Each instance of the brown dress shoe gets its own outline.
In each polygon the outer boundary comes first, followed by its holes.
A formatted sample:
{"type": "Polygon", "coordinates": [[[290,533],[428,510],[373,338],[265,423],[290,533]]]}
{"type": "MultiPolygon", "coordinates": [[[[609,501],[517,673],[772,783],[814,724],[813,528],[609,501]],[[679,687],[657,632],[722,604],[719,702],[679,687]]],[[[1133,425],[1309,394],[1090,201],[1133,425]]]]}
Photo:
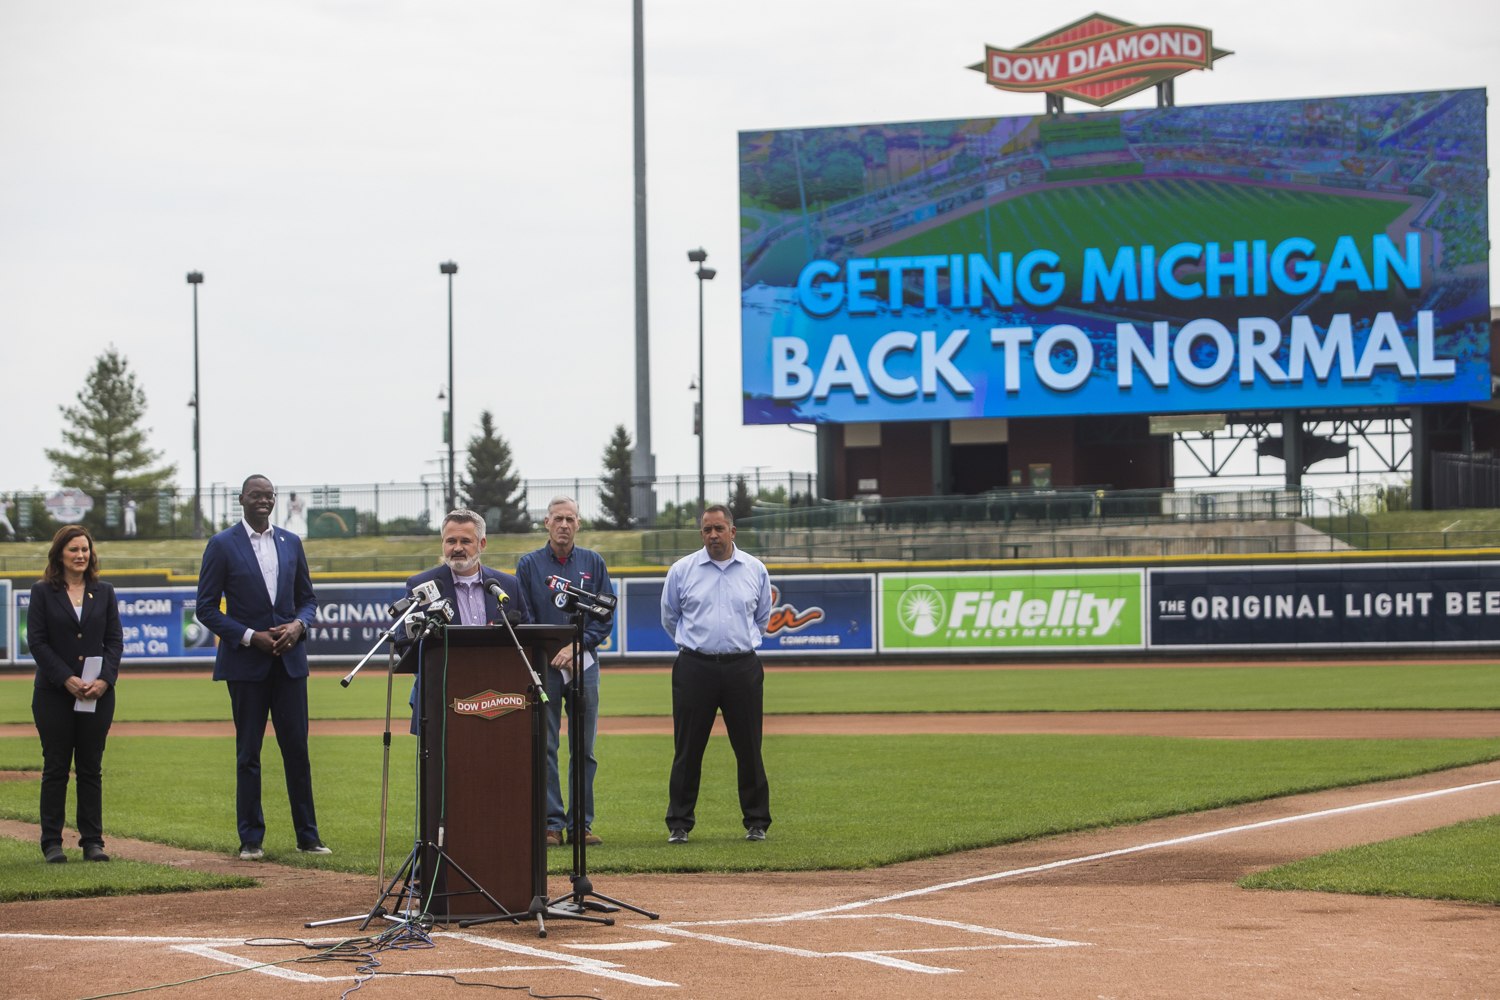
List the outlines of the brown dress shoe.
{"type": "Polygon", "coordinates": [[[547,847],[559,847],[564,845],[564,833],[560,830],[548,829],[546,837],[547,847]]]}

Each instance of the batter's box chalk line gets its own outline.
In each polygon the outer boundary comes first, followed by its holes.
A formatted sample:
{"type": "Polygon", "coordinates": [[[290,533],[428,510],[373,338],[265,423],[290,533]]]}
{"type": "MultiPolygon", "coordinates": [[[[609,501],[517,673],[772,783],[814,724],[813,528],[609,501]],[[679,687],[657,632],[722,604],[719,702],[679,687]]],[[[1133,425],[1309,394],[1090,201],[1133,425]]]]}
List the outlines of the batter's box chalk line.
{"type": "Polygon", "coordinates": [[[683,922],[635,929],[690,938],[730,946],[807,958],[843,958],[872,963],[911,972],[931,974],[959,973],[964,970],[923,964],[895,956],[904,955],[983,951],[1023,948],[1087,947],[1088,943],[1025,934],[961,922],[895,913],[840,914],[812,915],[792,918],[800,922],[843,920],[886,920],[903,921],[1005,939],[1010,943],[919,948],[824,952],[689,930],[686,927],[729,924],[748,925],[786,923],[786,917],[751,918],[729,921],[683,922]]]}
{"type": "MultiPolygon", "coordinates": [[[[281,966],[266,965],[258,958],[250,958],[225,949],[245,946],[244,939],[238,938],[42,934],[34,933],[0,933],[0,940],[42,940],[58,942],[116,943],[139,946],[166,945],[172,950],[292,982],[311,984],[357,980],[355,975],[319,975],[281,966]]],[[[407,970],[399,975],[456,975],[507,972],[543,971],[570,972],[616,980],[644,987],[674,987],[678,984],[626,972],[620,964],[582,955],[562,953],[460,932],[438,932],[431,934],[434,939],[447,939],[545,961],[551,964],[517,964],[461,968],[407,970]]],[[[653,947],[670,946],[671,942],[660,942],[653,947]]],[[[637,951],[644,942],[634,942],[637,951]]]]}

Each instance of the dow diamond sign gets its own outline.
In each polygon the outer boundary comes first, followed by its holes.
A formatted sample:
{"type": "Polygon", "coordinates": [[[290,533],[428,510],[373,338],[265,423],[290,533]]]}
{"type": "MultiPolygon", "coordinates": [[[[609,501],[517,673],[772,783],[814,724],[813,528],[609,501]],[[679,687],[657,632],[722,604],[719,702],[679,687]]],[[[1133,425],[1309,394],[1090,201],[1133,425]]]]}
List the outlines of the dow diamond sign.
{"type": "Polygon", "coordinates": [[[504,694],[490,689],[467,698],[455,698],[452,707],[455,713],[461,715],[473,715],[488,719],[496,718],[527,707],[527,700],[525,694],[504,694]]]}

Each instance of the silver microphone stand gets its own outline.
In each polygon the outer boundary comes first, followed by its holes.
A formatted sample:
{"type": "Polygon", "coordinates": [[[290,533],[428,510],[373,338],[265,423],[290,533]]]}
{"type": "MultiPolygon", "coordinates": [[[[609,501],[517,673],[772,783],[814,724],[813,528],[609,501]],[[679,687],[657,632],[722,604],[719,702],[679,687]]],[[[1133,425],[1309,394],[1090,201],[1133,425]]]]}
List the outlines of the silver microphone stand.
{"type": "MultiPolygon", "coordinates": [[[[392,733],[391,728],[395,658],[394,654],[396,633],[414,613],[418,613],[425,602],[419,599],[421,595],[414,595],[411,603],[395,622],[381,634],[372,648],[352,671],[341,680],[341,685],[346,688],[383,643],[389,642],[387,680],[387,693],[383,747],[379,847],[377,870],[377,886],[381,891],[385,889],[384,865],[387,843],[389,772],[392,733]]],[[[384,911],[383,903],[388,893],[383,891],[372,911],[355,915],[306,923],[304,927],[311,928],[371,919],[376,916],[396,920],[384,911]]]]}

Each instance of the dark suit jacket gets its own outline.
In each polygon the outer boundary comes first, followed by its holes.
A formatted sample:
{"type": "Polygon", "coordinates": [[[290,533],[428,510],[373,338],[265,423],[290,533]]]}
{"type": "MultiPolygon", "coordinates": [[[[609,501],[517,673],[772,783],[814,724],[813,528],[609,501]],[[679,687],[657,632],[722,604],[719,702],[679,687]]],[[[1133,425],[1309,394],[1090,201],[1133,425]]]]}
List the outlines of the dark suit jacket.
{"type": "MultiPolygon", "coordinates": [[[[530,624],[534,621],[523,590],[516,576],[486,567],[481,564],[481,581],[497,580],[510,599],[507,605],[508,610],[521,612],[521,624],[530,624]]],[[[445,564],[412,576],[406,583],[408,597],[420,585],[428,581],[436,581],[442,596],[454,604],[455,625],[461,622],[452,570],[445,564]]],[[[499,605],[494,596],[485,590],[485,621],[492,624],[499,622],[499,605]]],[[[415,736],[419,731],[419,720],[416,708],[417,689],[420,682],[419,672],[408,701],[413,710],[410,731],[415,736]]]]}
{"type": "MultiPolygon", "coordinates": [[[[480,565],[482,583],[497,579],[510,599],[506,610],[522,612],[522,623],[529,624],[534,621],[522,587],[515,576],[480,565]]],[[[436,581],[443,597],[454,604],[455,624],[460,624],[456,587],[452,570],[445,564],[410,577],[406,584],[408,597],[420,584],[430,581],[436,581]]],[[[485,623],[499,623],[498,604],[494,596],[485,591],[485,623]]]]}
{"type": "MultiPolygon", "coordinates": [[[[299,537],[278,527],[274,529],[279,569],[275,602],[273,607],[244,524],[238,523],[210,538],[203,556],[199,578],[196,609],[197,619],[219,637],[213,680],[258,681],[268,678],[274,657],[250,645],[240,645],[246,629],[262,631],[300,619],[310,632],[316,617],[316,603],[308,566],[299,537]],[[227,607],[220,610],[221,598],[227,607]]],[[[289,677],[305,677],[309,672],[304,638],[281,656],[289,677]]]]}
{"type": "Polygon", "coordinates": [[[123,648],[123,635],[114,588],[109,584],[97,581],[86,587],[81,618],[75,614],[65,587],[57,589],[40,580],[32,587],[27,619],[27,641],[37,664],[35,687],[62,690],[68,677],[82,675],[85,656],[103,656],[103,664],[100,677],[112,687],[116,684],[123,648]]]}

